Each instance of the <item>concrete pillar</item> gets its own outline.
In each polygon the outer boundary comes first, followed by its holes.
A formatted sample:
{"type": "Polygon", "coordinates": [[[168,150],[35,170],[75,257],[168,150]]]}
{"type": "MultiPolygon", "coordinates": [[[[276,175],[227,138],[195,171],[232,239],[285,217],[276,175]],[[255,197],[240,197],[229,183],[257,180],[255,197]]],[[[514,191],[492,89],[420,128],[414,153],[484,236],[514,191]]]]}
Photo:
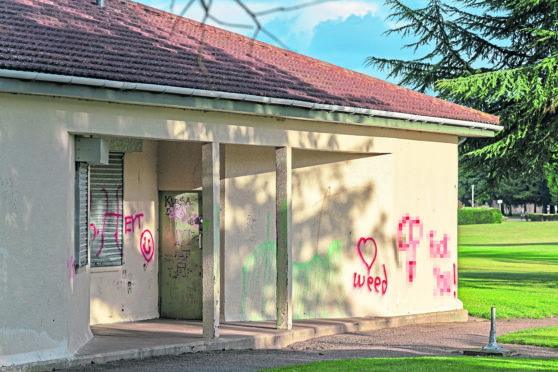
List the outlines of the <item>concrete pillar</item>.
{"type": "Polygon", "coordinates": [[[219,144],[215,142],[202,145],[202,199],[203,221],[202,261],[203,271],[203,336],[206,338],[215,338],[219,337],[219,311],[220,289],[220,265],[219,261],[220,245],[220,230],[219,225],[220,209],[219,205],[220,197],[220,184],[219,173],[220,169],[219,154],[219,144]]]}
{"type": "MultiPolygon", "coordinates": [[[[224,144],[220,144],[220,206],[223,206],[220,210],[220,221],[224,221],[220,226],[220,257],[225,257],[225,220],[226,222],[225,214],[226,210],[225,206],[226,202],[226,181],[225,176],[226,152],[226,148],[224,144]]],[[[225,294],[226,290],[225,275],[225,261],[224,259],[220,261],[220,272],[223,272],[223,275],[220,275],[220,320],[226,321],[225,316],[225,294]]]]}
{"type": "Polygon", "coordinates": [[[277,286],[276,290],[277,298],[277,329],[292,329],[292,147],[282,147],[276,149],[276,248],[276,256],[277,286]]]}

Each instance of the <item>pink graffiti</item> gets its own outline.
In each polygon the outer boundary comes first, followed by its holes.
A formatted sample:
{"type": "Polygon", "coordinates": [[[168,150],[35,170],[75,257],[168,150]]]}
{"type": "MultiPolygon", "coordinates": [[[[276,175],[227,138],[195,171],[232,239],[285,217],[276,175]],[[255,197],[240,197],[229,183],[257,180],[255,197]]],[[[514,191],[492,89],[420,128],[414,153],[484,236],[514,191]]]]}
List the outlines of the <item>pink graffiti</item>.
{"type": "Polygon", "coordinates": [[[361,238],[357,244],[357,251],[359,256],[367,269],[368,273],[367,275],[361,275],[356,272],[354,273],[353,284],[354,288],[362,288],[365,284],[370,292],[380,293],[380,289],[383,296],[387,292],[388,282],[385,265],[382,265],[384,277],[383,279],[379,276],[375,277],[369,274],[376,260],[377,254],[377,245],[374,239],[370,237],[366,238],[361,238]]]}
{"type": "Polygon", "coordinates": [[[107,219],[107,217],[111,217],[116,218],[116,227],[114,237],[118,251],[122,254],[121,248],[118,242],[118,231],[119,231],[118,227],[119,221],[122,216],[119,209],[119,193],[122,187],[120,184],[117,189],[115,193],[117,209],[116,212],[109,212],[109,198],[107,190],[103,187],[102,190],[105,194],[105,198],[106,204],[104,217],[103,222],[103,227],[100,234],[101,238],[101,242],[99,250],[96,254],[97,258],[100,255],[104,246],[105,237],[104,235],[107,219]]]}
{"type": "Polygon", "coordinates": [[[382,265],[384,277],[383,280],[379,276],[375,277],[370,275],[367,276],[358,274],[359,273],[354,272],[353,287],[358,288],[363,287],[366,282],[369,292],[373,292],[380,293],[379,287],[381,286],[381,292],[383,296],[387,292],[388,284],[387,274],[386,269],[384,264],[382,265]]]}
{"type": "MultiPolygon", "coordinates": [[[[407,214],[401,220],[398,226],[397,239],[399,251],[407,251],[407,274],[409,282],[413,282],[416,277],[416,250],[422,240],[423,232],[423,227],[422,223],[418,217],[412,218],[407,214]],[[404,233],[406,231],[406,240],[404,233]]],[[[435,282],[434,294],[441,296],[451,294],[453,288],[456,288],[453,292],[454,297],[457,297],[457,281],[456,264],[453,264],[453,271],[444,271],[438,266],[434,266],[433,271],[435,282]]],[[[450,251],[448,247],[449,236],[445,233],[440,241],[436,239],[436,231],[430,229],[429,234],[430,258],[450,258],[450,251]]]]}
{"type": "MultiPolygon", "coordinates": [[[[457,287],[457,270],[456,263],[454,263],[453,266],[453,273],[454,285],[456,289],[457,287]]],[[[457,298],[457,291],[455,290],[453,294],[455,298],[456,296],[457,298]]]]}
{"type": "Polygon", "coordinates": [[[448,249],[448,242],[449,238],[447,234],[444,234],[442,240],[437,241],[434,239],[436,232],[431,230],[429,234],[430,240],[430,258],[450,258],[450,253],[448,249]]]}
{"type": "Polygon", "coordinates": [[[377,246],[375,240],[372,238],[360,238],[360,239],[357,245],[357,250],[360,257],[363,262],[368,270],[368,274],[370,274],[370,271],[376,259],[377,253],[377,246]],[[363,247],[371,247],[370,249],[366,249],[365,252],[370,254],[370,256],[374,255],[373,256],[370,261],[370,263],[366,260],[363,254],[363,247]],[[371,244],[366,244],[370,241],[373,245],[373,248],[371,244]]]}
{"type": "Polygon", "coordinates": [[[171,197],[167,197],[165,202],[165,206],[167,210],[166,214],[170,217],[168,218],[179,220],[184,223],[185,222],[192,226],[198,226],[198,221],[199,215],[193,212],[197,209],[189,197],[185,199],[181,196],[180,198],[176,199],[171,197]]]}
{"type": "Polygon", "coordinates": [[[148,264],[152,259],[154,254],[155,247],[155,243],[153,237],[153,236],[150,230],[147,229],[142,232],[140,240],[140,249],[145,260],[148,264]]]}
{"type": "Polygon", "coordinates": [[[126,216],[124,219],[125,229],[125,234],[126,234],[130,232],[135,232],[136,220],[137,222],[137,226],[138,230],[141,230],[141,218],[145,216],[144,215],[143,213],[136,213],[138,214],[126,216]]]}
{"type": "Polygon", "coordinates": [[[91,238],[92,236],[91,242],[94,242],[96,238],[100,233],[100,231],[96,228],[95,224],[91,223],[90,226],[91,234],[91,238]]]}
{"type": "Polygon", "coordinates": [[[75,273],[75,260],[73,256],[71,256],[67,261],[66,263],[68,272],[68,277],[72,280],[74,279],[75,273]]]}
{"type": "MultiPolygon", "coordinates": [[[[456,266],[457,265],[453,264],[453,273],[450,271],[443,271],[438,267],[434,267],[433,272],[434,277],[436,284],[434,291],[434,295],[438,295],[442,296],[446,295],[451,294],[453,288],[452,285],[456,286],[456,266]]],[[[456,298],[456,292],[454,289],[453,294],[456,298]]]]}
{"type": "Polygon", "coordinates": [[[423,225],[418,217],[412,219],[409,215],[405,215],[398,224],[397,241],[399,250],[408,252],[407,255],[407,274],[409,282],[413,282],[416,275],[416,249],[422,239],[423,231],[423,225]],[[403,233],[405,228],[407,228],[407,242],[404,242],[404,237],[403,233]],[[419,229],[418,237],[415,234],[415,228],[419,229]]]}

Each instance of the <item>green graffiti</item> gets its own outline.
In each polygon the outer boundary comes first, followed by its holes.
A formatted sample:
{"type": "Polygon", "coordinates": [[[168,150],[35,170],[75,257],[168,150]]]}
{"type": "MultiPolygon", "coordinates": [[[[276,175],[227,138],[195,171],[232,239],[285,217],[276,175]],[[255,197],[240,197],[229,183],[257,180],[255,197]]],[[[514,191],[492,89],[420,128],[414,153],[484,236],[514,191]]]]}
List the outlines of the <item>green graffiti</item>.
{"type": "Polygon", "coordinates": [[[209,228],[210,220],[209,218],[205,218],[203,222],[205,226],[203,231],[204,241],[205,244],[204,245],[202,248],[206,249],[210,249],[209,244],[209,228]]]}
{"type": "Polygon", "coordinates": [[[323,318],[342,316],[344,313],[342,309],[343,299],[343,292],[340,280],[342,244],[341,241],[333,241],[329,247],[325,258],[318,254],[314,255],[310,261],[303,263],[293,263],[293,318],[298,319],[323,318]]]}
{"type": "MultiPolygon", "coordinates": [[[[288,238],[290,238],[287,231],[288,221],[288,205],[286,200],[282,200],[281,219],[281,225],[282,237],[281,235],[282,248],[279,254],[280,260],[278,267],[280,271],[282,277],[286,282],[287,270],[284,265],[288,254],[287,247],[288,249],[288,238]]],[[[287,289],[281,285],[280,287],[278,303],[283,304],[287,295],[287,289]]],[[[285,310],[281,305],[281,311],[285,310]]]]}
{"type": "Polygon", "coordinates": [[[269,232],[270,230],[270,217],[268,211],[267,218],[267,238],[265,242],[259,244],[253,254],[249,256],[242,269],[243,275],[242,314],[244,320],[250,320],[255,321],[260,320],[264,320],[264,315],[275,315],[273,310],[276,296],[275,288],[276,284],[275,272],[276,252],[276,242],[270,240],[269,232]],[[266,305],[271,308],[266,310],[266,305]]]}
{"type": "MultiPolygon", "coordinates": [[[[344,299],[344,293],[341,282],[342,241],[335,241],[330,244],[326,256],[315,254],[309,262],[293,263],[292,271],[293,283],[293,318],[300,319],[337,317],[347,315],[343,309],[344,299]]],[[[276,242],[269,239],[269,212],[267,218],[267,239],[257,247],[245,262],[242,270],[243,278],[242,305],[241,312],[243,319],[253,321],[269,319],[275,319],[276,315],[276,242]]]]}
{"type": "Polygon", "coordinates": [[[284,238],[287,237],[287,228],[288,220],[287,222],[288,212],[288,205],[286,200],[285,199],[282,203],[282,229],[283,237],[284,253],[286,252],[287,244],[287,240],[284,238]]]}

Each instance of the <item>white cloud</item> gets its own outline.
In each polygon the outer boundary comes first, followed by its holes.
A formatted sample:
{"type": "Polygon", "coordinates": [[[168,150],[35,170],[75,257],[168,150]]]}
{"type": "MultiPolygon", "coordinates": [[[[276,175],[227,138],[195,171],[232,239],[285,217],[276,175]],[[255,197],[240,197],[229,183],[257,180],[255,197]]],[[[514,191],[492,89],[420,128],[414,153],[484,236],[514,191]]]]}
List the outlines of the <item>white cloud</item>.
{"type": "MultiPolygon", "coordinates": [[[[365,0],[347,1],[334,0],[287,12],[276,12],[259,18],[264,26],[272,22],[281,22],[285,24],[285,30],[279,35],[274,35],[290,44],[296,42],[296,49],[304,49],[311,43],[316,27],[325,22],[332,21],[342,22],[351,16],[363,17],[369,14],[376,15],[381,6],[375,1],[365,0]]],[[[206,23],[250,36],[255,32],[255,24],[248,14],[233,0],[213,0],[211,10],[211,14],[223,22],[230,24],[238,24],[251,25],[252,29],[233,27],[229,27],[225,24],[208,19],[206,23]]],[[[309,1],[295,0],[281,1],[245,0],[244,2],[250,10],[255,12],[282,7],[287,7],[300,4],[309,1]]],[[[170,10],[171,0],[137,0],[143,3],[154,7],[179,14],[188,2],[187,0],[176,0],[174,8],[170,10]]],[[[203,19],[204,12],[197,0],[184,16],[200,21],[203,19]]]]}
{"type": "Polygon", "coordinates": [[[289,32],[290,36],[295,35],[303,38],[309,43],[313,37],[315,28],[322,23],[330,21],[335,21],[344,22],[351,16],[363,17],[369,14],[375,15],[378,9],[378,5],[374,2],[358,1],[336,1],[322,4],[312,7],[305,8],[293,15],[287,14],[282,15],[279,17],[291,17],[296,19],[291,25],[289,32]]]}

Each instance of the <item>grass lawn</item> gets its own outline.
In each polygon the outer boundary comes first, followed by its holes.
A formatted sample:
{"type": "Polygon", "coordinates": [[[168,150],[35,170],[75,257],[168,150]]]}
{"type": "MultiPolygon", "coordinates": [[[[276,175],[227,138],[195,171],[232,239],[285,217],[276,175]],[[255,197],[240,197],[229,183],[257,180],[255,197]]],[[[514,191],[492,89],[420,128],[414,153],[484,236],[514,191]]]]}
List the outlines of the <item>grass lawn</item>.
{"type": "Polygon", "coordinates": [[[496,306],[498,318],[543,318],[558,314],[558,222],[505,222],[501,224],[487,225],[467,225],[459,226],[458,251],[459,297],[471,316],[490,318],[490,306],[496,306]]]}
{"type": "MultiPolygon", "coordinates": [[[[470,315],[489,318],[491,305],[497,307],[497,318],[543,318],[558,314],[558,222],[505,222],[501,224],[489,225],[469,225],[459,226],[458,251],[459,296],[470,315]]],[[[504,371],[516,370],[527,371],[558,371],[558,359],[521,359],[453,357],[449,358],[435,357],[421,358],[385,358],[342,360],[320,362],[270,369],[265,371],[440,371],[446,370],[471,372],[471,370],[504,371]]],[[[526,330],[512,333],[498,337],[497,341],[501,343],[517,343],[558,348],[558,327],[549,327],[526,330]]]]}
{"type": "Polygon", "coordinates": [[[497,342],[539,346],[555,348],[558,348],[558,327],[548,327],[544,328],[538,328],[523,330],[503,335],[497,338],[497,342]]]}
{"type": "Polygon", "coordinates": [[[469,372],[473,370],[500,371],[529,371],[533,370],[540,371],[554,371],[558,370],[558,359],[541,360],[539,359],[522,359],[488,358],[452,357],[448,358],[422,357],[420,358],[390,358],[356,359],[317,362],[301,365],[284,367],[264,370],[268,371],[383,371],[460,371],[469,372]]]}

